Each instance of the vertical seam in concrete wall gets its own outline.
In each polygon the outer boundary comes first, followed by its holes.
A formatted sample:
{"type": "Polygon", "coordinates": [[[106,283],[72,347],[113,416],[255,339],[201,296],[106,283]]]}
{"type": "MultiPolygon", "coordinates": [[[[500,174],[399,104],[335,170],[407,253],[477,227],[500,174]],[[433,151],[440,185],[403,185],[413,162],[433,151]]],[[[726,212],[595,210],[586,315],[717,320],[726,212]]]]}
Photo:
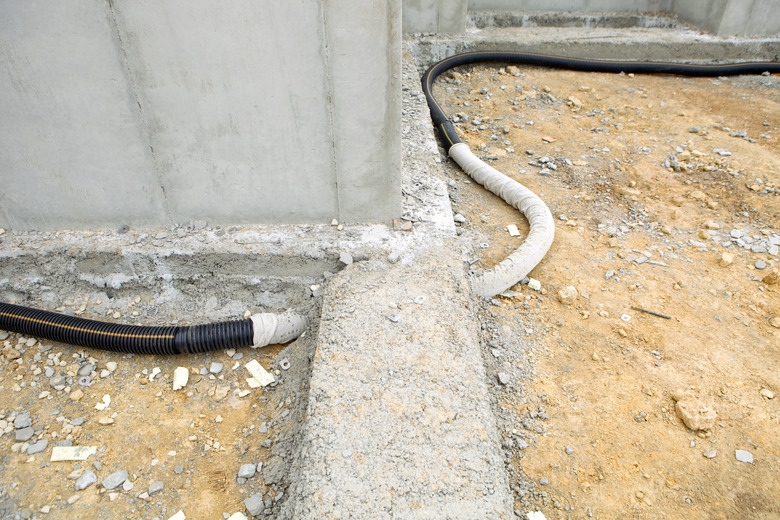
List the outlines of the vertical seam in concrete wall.
{"type": "Polygon", "coordinates": [[[326,2],[318,2],[322,35],[323,56],[324,64],[326,87],[327,103],[328,127],[330,135],[331,151],[331,160],[335,185],[336,203],[338,215],[336,217],[340,222],[343,214],[339,178],[339,165],[336,139],[335,134],[335,120],[333,98],[333,88],[332,73],[329,56],[329,44],[328,31],[325,13],[325,6],[326,2]]]}
{"type": "Polygon", "coordinates": [[[152,145],[151,135],[138,92],[137,86],[131,71],[127,53],[118,24],[116,14],[114,8],[114,0],[107,0],[110,23],[114,31],[126,78],[133,100],[135,101],[138,112],[138,116],[146,143],[151,155],[154,172],[157,177],[162,196],[162,204],[165,215],[169,222],[173,222],[168,200],[167,191],[161,175],[161,171],[156,154],[152,145]]]}

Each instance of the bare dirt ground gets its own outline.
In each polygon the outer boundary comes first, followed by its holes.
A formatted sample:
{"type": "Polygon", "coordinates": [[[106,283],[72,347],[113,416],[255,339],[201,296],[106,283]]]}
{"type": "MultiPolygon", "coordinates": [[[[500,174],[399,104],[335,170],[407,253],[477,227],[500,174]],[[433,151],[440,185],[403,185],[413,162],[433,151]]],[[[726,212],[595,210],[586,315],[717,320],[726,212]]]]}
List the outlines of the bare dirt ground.
{"type": "MultiPolygon", "coordinates": [[[[185,356],[137,356],[75,347],[3,332],[3,359],[0,365],[0,390],[6,402],[0,406],[0,517],[12,519],[45,518],[110,519],[114,518],[165,519],[172,518],[180,510],[190,519],[215,519],[246,511],[244,499],[260,495],[259,512],[268,517],[283,497],[291,429],[299,419],[309,364],[300,339],[286,347],[277,344],[259,350],[243,349],[185,356]],[[251,388],[246,379],[252,376],[244,366],[254,359],[275,376],[276,382],[266,388],[251,388]],[[83,461],[52,461],[55,446],[93,447],[95,452],[83,461]],[[178,365],[191,371],[185,388],[174,392],[171,379],[178,365]],[[128,473],[114,488],[105,479],[120,470],[128,473]],[[256,471],[240,474],[243,465],[256,465],[256,471]],[[29,424],[29,438],[24,433],[24,420],[29,424]],[[92,472],[93,480],[80,480],[92,472]],[[96,405],[109,405],[99,410],[96,405]]],[[[105,293],[67,297],[57,311],[103,320],[148,323],[176,323],[175,315],[142,297],[105,298],[105,293]]],[[[209,307],[207,303],[191,300],[199,308],[209,307]]]]}
{"type": "MultiPolygon", "coordinates": [[[[499,413],[514,419],[503,423],[504,446],[510,453],[517,512],[540,510],[549,518],[780,518],[780,286],[777,282],[780,231],[780,77],[692,78],[641,75],[631,76],[496,66],[460,69],[438,79],[435,94],[476,154],[539,194],[549,205],[557,222],[556,239],[546,259],[529,275],[541,282],[541,293],[521,284],[494,300],[488,311],[506,337],[517,337],[514,350],[527,346],[515,368],[529,361],[534,368],[527,381],[514,381],[500,373],[494,383],[499,413]],[[686,426],[676,409],[678,400],[705,420],[697,432],[686,426]],[[557,293],[569,285],[577,289],[576,299],[563,304],[557,293]],[[750,452],[753,462],[738,461],[736,449],[750,452]],[[669,319],[634,309],[654,310],[669,319]]],[[[450,184],[454,210],[466,217],[458,232],[471,243],[479,267],[497,263],[523,239],[507,234],[508,223],[528,231],[522,216],[456,172],[450,184]]],[[[497,348],[498,371],[513,372],[497,348]]]]}

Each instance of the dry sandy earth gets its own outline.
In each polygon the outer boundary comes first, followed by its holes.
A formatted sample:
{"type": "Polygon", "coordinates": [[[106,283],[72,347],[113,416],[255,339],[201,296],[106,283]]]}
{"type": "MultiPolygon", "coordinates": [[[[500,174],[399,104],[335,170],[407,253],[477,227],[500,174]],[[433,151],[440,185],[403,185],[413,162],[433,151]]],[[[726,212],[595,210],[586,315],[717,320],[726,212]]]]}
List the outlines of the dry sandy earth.
{"type": "MultiPolygon", "coordinates": [[[[461,137],[494,166],[543,196],[557,221],[556,239],[547,257],[529,276],[541,281],[541,293],[519,284],[508,296],[495,299],[488,312],[503,331],[521,330],[516,349],[528,344],[523,360],[535,366],[529,381],[494,385],[499,395],[499,413],[513,415],[515,427],[502,431],[517,483],[513,483],[518,511],[540,510],[549,518],[780,518],[780,304],[778,281],[780,230],[780,78],[693,78],[595,74],[499,66],[461,69],[438,79],[435,96],[456,119],[461,137]],[[676,412],[676,400],[717,416],[699,431],[688,429],[676,412]],[[559,301],[558,292],[571,285],[579,295],[570,304],[559,301]],[[752,463],[736,460],[736,449],[752,453],[752,463]],[[670,320],[637,310],[633,306],[661,313],[670,320]]],[[[521,216],[456,173],[451,183],[454,208],[466,218],[459,231],[482,254],[478,266],[491,266],[519,244],[504,228],[509,224],[528,230],[521,216]]]]}

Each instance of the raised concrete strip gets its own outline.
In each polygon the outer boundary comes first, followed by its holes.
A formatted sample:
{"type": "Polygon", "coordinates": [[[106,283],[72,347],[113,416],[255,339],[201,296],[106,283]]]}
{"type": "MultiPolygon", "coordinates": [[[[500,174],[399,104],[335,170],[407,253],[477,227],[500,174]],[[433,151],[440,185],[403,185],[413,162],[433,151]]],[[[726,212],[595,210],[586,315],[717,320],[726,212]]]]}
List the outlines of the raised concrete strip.
{"type": "Polygon", "coordinates": [[[451,241],[441,240],[417,256],[413,265],[391,264],[383,260],[359,262],[348,267],[331,280],[325,292],[302,444],[288,503],[290,518],[437,518],[501,519],[512,517],[512,502],[496,427],[489,403],[484,367],[479,348],[477,319],[470,305],[469,289],[460,257],[451,241]]]}

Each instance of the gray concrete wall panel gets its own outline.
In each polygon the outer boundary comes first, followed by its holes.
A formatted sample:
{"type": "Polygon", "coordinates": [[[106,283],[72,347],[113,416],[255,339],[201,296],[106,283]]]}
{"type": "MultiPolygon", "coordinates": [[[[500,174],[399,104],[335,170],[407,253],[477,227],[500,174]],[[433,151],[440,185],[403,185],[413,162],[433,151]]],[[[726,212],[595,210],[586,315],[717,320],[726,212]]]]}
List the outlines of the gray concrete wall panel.
{"type": "Polygon", "coordinates": [[[400,194],[400,176],[390,172],[400,172],[401,162],[400,120],[401,114],[401,4],[400,0],[363,0],[357,10],[352,0],[334,0],[326,3],[325,20],[328,64],[330,69],[330,92],[335,144],[335,160],[338,166],[339,213],[345,221],[361,221],[362,215],[371,214],[382,222],[399,215],[401,205],[400,194]]]}
{"type": "Polygon", "coordinates": [[[268,2],[236,1],[227,6],[209,1],[175,0],[120,0],[113,2],[118,26],[141,109],[141,115],[154,151],[155,164],[167,192],[173,219],[178,222],[197,220],[228,222],[321,220],[338,217],[337,198],[330,121],[325,101],[328,97],[320,9],[311,1],[268,2]]]}
{"type": "Polygon", "coordinates": [[[14,1],[0,1],[0,102],[0,145],[5,152],[0,156],[0,226],[21,229],[109,228],[121,225],[162,226],[202,219],[212,224],[328,222],[335,218],[349,222],[386,222],[400,214],[400,0],[376,0],[364,2],[304,0],[236,1],[226,4],[203,0],[75,0],[71,2],[14,1]]]}
{"type": "Polygon", "coordinates": [[[467,11],[467,0],[403,0],[403,12],[402,17],[403,31],[407,33],[459,33],[464,31],[467,11]]]}
{"type": "Polygon", "coordinates": [[[0,208],[0,227],[54,229],[61,223],[74,227],[131,221],[142,225],[167,221],[162,190],[154,172],[149,148],[136,116],[137,107],[129,88],[109,15],[107,2],[96,0],[77,0],[69,2],[21,1],[0,2],[0,150],[0,208]]]}

